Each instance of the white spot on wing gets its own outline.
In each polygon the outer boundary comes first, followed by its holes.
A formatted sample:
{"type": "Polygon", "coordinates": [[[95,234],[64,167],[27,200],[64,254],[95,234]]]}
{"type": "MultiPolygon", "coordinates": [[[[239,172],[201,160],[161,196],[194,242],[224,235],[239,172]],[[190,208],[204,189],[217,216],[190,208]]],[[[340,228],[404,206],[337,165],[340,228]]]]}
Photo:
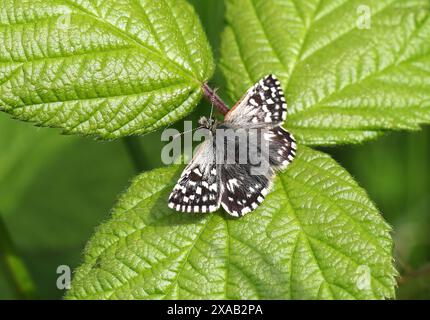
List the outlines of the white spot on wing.
{"type": "Polygon", "coordinates": [[[229,191],[233,192],[235,187],[238,186],[239,186],[238,180],[235,178],[231,178],[233,179],[229,179],[227,185],[227,189],[228,187],[229,191]]]}
{"type": "Polygon", "coordinates": [[[202,175],[199,169],[197,168],[196,168],[192,171],[195,173],[199,176],[201,177],[202,175]]]}
{"type": "Polygon", "coordinates": [[[249,207],[246,207],[242,209],[241,214],[243,215],[248,213],[252,211],[251,210],[249,207]]]}
{"type": "Polygon", "coordinates": [[[293,149],[297,149],[297,146],[295,142],[291,142],[291,146],[293,149]]]}

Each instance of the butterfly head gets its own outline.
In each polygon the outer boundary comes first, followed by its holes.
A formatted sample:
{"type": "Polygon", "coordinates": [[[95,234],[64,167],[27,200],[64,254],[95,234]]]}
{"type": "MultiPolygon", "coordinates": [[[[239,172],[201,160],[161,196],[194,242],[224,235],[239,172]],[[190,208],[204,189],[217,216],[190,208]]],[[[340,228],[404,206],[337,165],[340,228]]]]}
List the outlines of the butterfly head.
{"type": "Polygon", "coordinates": [[[200,118],[198,122],[200,126],[209,130],[212,131],[214,130],[217,124],[217,122],[216,120],[212,118],[208,118],[203,116],[203,117],[200,118]]]}

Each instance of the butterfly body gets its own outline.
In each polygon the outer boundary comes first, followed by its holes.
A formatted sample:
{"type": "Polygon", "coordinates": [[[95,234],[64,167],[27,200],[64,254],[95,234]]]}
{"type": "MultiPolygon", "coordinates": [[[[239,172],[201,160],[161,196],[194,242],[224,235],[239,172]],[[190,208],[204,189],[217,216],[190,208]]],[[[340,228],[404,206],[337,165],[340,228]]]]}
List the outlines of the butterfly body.
{"type": "Polygon", "coordinates": [[[169,198],[169,207],[178,211],[187,212],[214,212],[222,206],[229,214],[237,217],[242,216],[256,209],[263,201],[270,189],[276,171],[284,169],[294,159],[296,148],[295,140],[292,135],[280,126],[286,117],[286,102],[279,82],[274,75],[269,75],[250,88],[243,98],[229,111],[221,123],[213,119],[201,118],[199,122],[200,126],[207,130],[207,138],[199,147],[193,159],[184,170],[169,198]]]}

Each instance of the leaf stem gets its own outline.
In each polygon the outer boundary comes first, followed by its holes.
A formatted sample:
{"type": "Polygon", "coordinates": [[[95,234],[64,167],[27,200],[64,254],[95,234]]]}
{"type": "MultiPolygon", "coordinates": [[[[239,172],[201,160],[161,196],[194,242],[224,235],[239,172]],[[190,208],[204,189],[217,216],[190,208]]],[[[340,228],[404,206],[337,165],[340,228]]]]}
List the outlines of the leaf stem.
{"type": "Polygon", "coordinates": [[[8,280],[10,280],[18,298],[29,299],[34,299],[36,296],[36,287],[29,271],[22,258],[18,254],[12,240],[0,213],[0,264],[5,270],[7,275],[9,275],[8,280]]]}
{"type": "Polygon", "coordinates": [[[218,111],[224,115],[225,115],[229,112],[229,108],[225,102],[216,94],[216,91],[209,87],[207,83],[202,84],[202,89],[205,97],[212,105],[216,107],[218,111]]]}
{"type": "Polygon", "coordinates": [[[425,276],[429,276],[430,274],[430,264],[427,264],[415,270],[411,270],[402,275],[397,281],[399,285],[408,282],[410,279],[425,276]]]}
{"type": "Polygon", "coordinates": [[[146,165],[146,161],[144,153],[138,140],[137,141],[137,137],[129,136],[129,137],[122,138],[126,148],[126,149],[133,163],[135,169],[137,173],[150,169],[146,165]]]}

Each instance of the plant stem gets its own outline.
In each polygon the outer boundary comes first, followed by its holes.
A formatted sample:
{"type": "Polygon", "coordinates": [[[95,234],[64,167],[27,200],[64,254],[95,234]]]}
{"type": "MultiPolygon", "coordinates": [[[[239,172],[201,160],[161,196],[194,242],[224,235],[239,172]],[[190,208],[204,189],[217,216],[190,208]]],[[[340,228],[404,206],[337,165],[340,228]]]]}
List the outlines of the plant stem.
{"type": "Polygon", "coordinates": [[[416,270],[412,270],[408,272],[401,276],[398,280],[398,285],[403,284],[405,283],[412,278],[414,278],[424,276],[430,276],[430,264],[428,264],[416,270]]]}
{"type": "Polygon", "coordinates": [[[216,90],[214,90],[207,85],[207,83],[202,84],[202,88],[205,98],[212,104],[216,107],[218,111],[224,115],[225,115],[229,112],[229,108],[223,100],[216,94],[216,90]]]}
{"type": "Polygon", "coordinates": [[[9,276],[8,279],[10,280],[18,298],[27,299],[34,299],[36,296],[36,287],[28,270],[24,262],[17,252],[9,233],[3,220],[1,214],[0,215],[0,266],[1,264],[9,276]]]}
{"type": "Polygon", "coordinates": [[[131,158],[135,169],[137,173],[139,173],[148,169],[146,166],[145,156],[138,141],[136,137],[124,137],[123,141],[126,147],[127,151],[131,158]]]}

